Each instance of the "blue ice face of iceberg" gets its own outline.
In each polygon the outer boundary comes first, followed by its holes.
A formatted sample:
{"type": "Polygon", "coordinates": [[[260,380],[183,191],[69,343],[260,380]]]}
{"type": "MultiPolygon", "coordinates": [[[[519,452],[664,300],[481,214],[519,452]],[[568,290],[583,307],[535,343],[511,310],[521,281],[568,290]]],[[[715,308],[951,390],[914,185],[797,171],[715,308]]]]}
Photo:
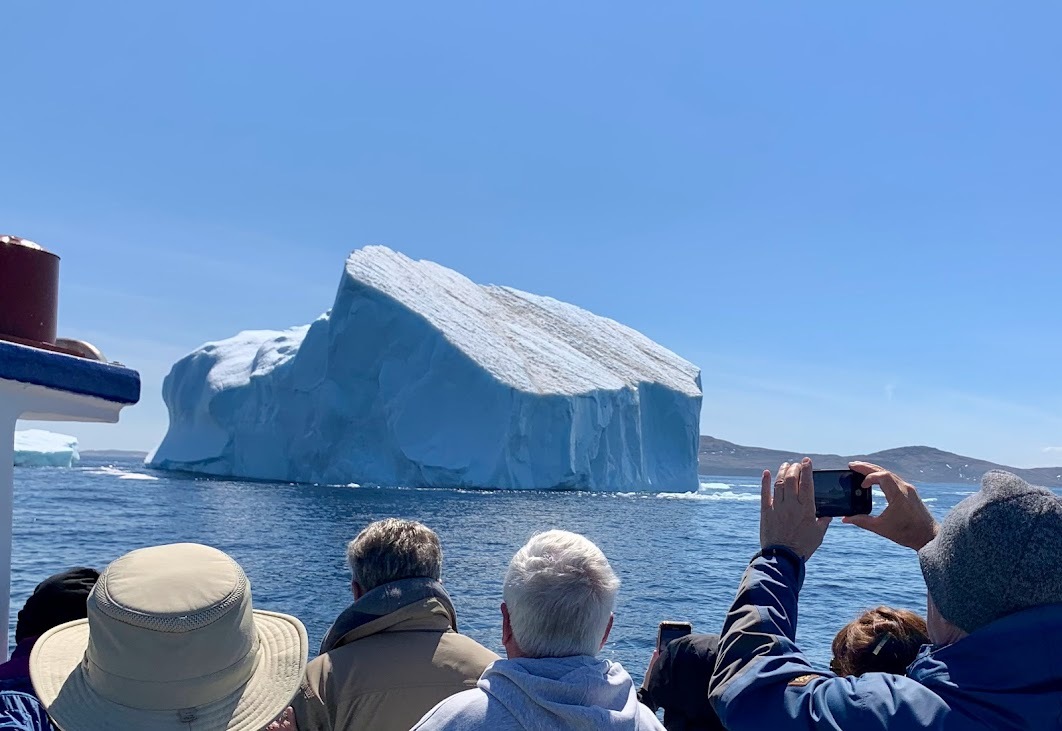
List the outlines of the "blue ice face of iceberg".
{"type": "Polygon", "coordinates": [[[557,300],[502,287],[477,285],[456,272],[430,262],[415,261],[383,247],[367,247],[350,255],[332,309],[311,325],[284,331],[250,331],[204,346],[177,362],[164,382],[163,395],[171,414],[168,434],[147,461],[155,467],[248,478],[302,482],[523,489],[696,490],[701,391],[699,369],[630,328],[557,300]]]}
{"type": "Polygon", "coordinates": [[[34,467],[44,466],[59,467],[70,467],[79,461],[78,442],[76,437],[51,432],[46,430],[33,429],[14,432],[14,465],[34,467]]]}

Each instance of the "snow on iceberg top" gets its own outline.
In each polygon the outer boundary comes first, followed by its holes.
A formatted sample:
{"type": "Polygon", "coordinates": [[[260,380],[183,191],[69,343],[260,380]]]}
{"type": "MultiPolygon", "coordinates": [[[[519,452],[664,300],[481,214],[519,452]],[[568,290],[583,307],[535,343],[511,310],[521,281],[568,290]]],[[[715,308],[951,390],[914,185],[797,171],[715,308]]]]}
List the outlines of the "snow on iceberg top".
{"type": "Polygon", "coordinates": [[[29,429],[27,430],[19,430],[14,432],[14,441],[15,449],[20,451],[45,453],[62,452],[67,452],[78,449],[78,441],[76,437],[38,429],[29,429]]]}
{"type": "Polygon", "coordinates": [[[223,340],[207,342],[191,355],[201,353],[212,357],[202,362],[208,370],[204,375],[212,390],[204,395],[210,397],[215,392],[246,385],[253,376],[266,374],[295,355],[310,325],[291,327],[286,331],[263,330],[248,330],[223,340]]]}
{"type": "MultiPolygon", "coordinates": [[[[353,252],[346,261],[346,275],[353,281],[382,293],[424,318],[447,339],[500,381],[527,392],[550,394],[578,394],[595,390],[634,387],[641,383],[656,383],[689,396],[701,396],[697,367],[629,327],[570,304],[507,287],[477,284],[455,271],[429,261],[416,261],[383,246],[370,246],[353,252]]],[[[339,297],[351,282],[343,280],[339,297]]]]}

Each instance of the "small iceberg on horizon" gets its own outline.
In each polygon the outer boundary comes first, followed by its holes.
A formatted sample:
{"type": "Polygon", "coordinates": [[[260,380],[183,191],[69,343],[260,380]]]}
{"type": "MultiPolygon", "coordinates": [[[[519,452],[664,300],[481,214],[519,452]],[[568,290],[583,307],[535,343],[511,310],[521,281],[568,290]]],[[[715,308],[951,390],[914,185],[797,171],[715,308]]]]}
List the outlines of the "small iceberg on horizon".
{"type": "Polygon", "coordinates": [[[78,439],[75,437],[39,429],[14,431],[14,466],[23,467],[63,467],[68,468],[79,462],[78,439]]]}

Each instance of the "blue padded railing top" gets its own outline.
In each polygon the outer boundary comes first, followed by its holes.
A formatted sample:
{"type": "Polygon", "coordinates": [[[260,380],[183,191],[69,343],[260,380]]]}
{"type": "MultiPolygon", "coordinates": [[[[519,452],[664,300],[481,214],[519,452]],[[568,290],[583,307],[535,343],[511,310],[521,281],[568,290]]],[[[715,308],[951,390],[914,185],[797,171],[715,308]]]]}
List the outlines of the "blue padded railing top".
{"type": "Polygon", "coordinates": [[[118,364],[101,362],[4,341],[0,341],[0,378],[6,379],[99,398],[121,404],[135,404],[139,401],[141,386],[139,372],[118,364]]]}

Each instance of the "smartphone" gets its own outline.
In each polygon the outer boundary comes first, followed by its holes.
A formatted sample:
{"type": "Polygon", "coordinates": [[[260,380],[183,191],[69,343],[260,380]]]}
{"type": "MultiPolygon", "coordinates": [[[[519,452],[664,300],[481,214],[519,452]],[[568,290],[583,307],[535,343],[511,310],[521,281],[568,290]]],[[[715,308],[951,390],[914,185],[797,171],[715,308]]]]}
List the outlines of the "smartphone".
{"type": "Polygon", "coordinates": [[[870,513],[872,509],[872,489],[863,486],[864,475],[848,470],[813,470],[816,514],[819,517],[836,517],[870,513]]]}
{"type": "Polygon", "coordinates": [[[688,622],[663,621],[659,625],[658,631],[657,646],[658,651],[662,651],[672,640],[691,634],[692,630],[692,625],[688,622]]]}

